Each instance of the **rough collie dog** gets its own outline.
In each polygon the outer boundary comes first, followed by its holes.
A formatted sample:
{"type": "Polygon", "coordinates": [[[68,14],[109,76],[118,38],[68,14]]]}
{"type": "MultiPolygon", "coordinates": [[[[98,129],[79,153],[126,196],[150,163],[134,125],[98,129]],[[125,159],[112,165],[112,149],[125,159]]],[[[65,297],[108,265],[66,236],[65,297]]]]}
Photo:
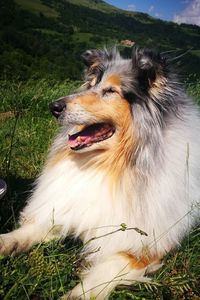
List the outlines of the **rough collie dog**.
{"type": "Polygon", "coordinates": [[[84,253],[87,253],[88,267],[80,277],[82,282],[63,298],[68,299],[107,299],[117,284],[131,284],[135,281],[147,280],[146,274],[160,267],[163,256],[180,243],[184,235],[188,233],[197,220],[200,195],[200,117],[197,107],[185,93],[177,78],[170,70],[169,61],[160,54],[148,49],[135,48],[130,59],[122,58],[117,50],[88,50],[83,56],[87,68],[84,85],[78,92],[69,96],[65,96],[50,104],[50,109],[63,127],[53,143],[45,168],[36,183],[35,189],[21,215],[19,228],[9,233],[1,235],[0,244],[0,253],[5,254],[27,250],[34,244],[65,236],[71,234],[82,239],[84,246],[84,253]]]}

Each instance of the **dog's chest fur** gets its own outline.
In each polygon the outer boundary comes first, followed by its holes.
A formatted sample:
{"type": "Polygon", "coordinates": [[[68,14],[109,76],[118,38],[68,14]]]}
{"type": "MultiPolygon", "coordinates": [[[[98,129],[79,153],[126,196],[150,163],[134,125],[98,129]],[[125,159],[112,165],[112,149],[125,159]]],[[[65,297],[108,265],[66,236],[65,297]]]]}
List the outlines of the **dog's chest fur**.
{"type": "MultiPolygon", "coordinates": [[[[188,222],[192,221],[191,217],[181,220],[181,217],[190,209],[188,200],[186,176],[187,168],[186,162],[187,150],[187,145],[182,145],[181,140],[174,140],[173,148],[168,150],[167,164],[164,168],[164,161],[160,172],[152,175],[147,185],[143,182],[139,184],[131,181],[131,174],[126,170],[116,185],[111,186],[109,175],[101,170],[96,170],[95,168],[81,169],[72,159],[65,159],[50,168],[46,168],[38,181],[37,188],[21,215],[28,219],[37,219],[37,223],[44,224],[51,224],[60,230],[65,235],[71,233],[82,238],[85,244],[91,239],[98,237],[86,245],[94,251],[101,248],[99,257],[111,254],[115,251],[116,245],[120,252],[120,244],[123,249],[132,249],[140,254],[143,248],[147,248],[153,254],[157,252],[169,251],[172,244],[178,242],[182,234],[190,227],[188,222]],[[177,168],[182,172],[177,175],[174,166],[174,159],[179,160],[182,165],[177,168]],[[122,222],[126,224],[128,230],[122,231],[120,230],[122,222]],[[138,233],[134,228],[144,231],[148,236],[138,233]],[[157,241],[155,244],[155,235],[157,241]],[[176,216],[180,215],[180,219],[176,216]]],[[[194,201],[198,195],[194,195],[191,186],[190,191],[194,201]]],[[[190,175],[191,181],[193,176],[191,170],[190,175]]]]}

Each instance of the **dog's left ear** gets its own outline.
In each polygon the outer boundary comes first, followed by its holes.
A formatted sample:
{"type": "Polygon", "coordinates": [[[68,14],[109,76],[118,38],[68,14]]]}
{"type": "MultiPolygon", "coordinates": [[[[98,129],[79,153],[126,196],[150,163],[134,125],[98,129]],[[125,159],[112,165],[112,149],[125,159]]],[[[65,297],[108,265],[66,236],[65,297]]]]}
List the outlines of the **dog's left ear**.
{"type": "Polygon", "coordinates": [[[85,74],[85,82],[83,86],[82,84],[82,88],[87,88],[87,89],[94,86],[100,79],[102,74],[104,63],[105,60],[107,59],[106,54],[104,51],[95,49],[90,49],[92,50],[87,50],[86,52],[82,54],[82,58],[85,65],[86,65],[85,74]]]}
{"type": "Polygon", "coordinates": [[[157,77],[163,73],[165,65],[165,59],[161,57],[161,55],[157,52],[153,50],[135,47],[133,50],[132,59],[132,63],[133,71],[137,80],[138,80],[141,88],[143,89],[147,89],[151,87],[156,80],[157,77]]]}
{"type": "Polygon", "coordinates": [[[94,67],[92,66],[102,65],[106,64],[106,63],[115,59],[118,59],[120,56],[116,48],[117,47],[114,47],[110,49],[106,49],[106,48],[102,50],[96,49],[92,49],[88,50],[82,54],[82,58],[85,65],[89,68],[94,67]]]}
{"type": "Polygon", "coordinates": [[[98,64],[102,62],[104,58],[104,55],[103,51],[102,51],[95,49],[92,49],[85,51],[81,56],[85,65],[89,68],[93,65],[96,64],[98,64]]]}
{"type": "Polygon", "coordinates": [[[105,49],[101,50],[95,49],[88,50],[84,53],[82,54],[82,58],[85,65],[86,65],[85,74],[85,82],[83,86],[81,87],[85,88],[89,88],[94,86],[101,80],[102,76],[107,64],[111,61],[113,60],[117,60],[120,56],[116,48],[114,47],[111,49],[105,49]]]}
{"type": "Polygon", "coordinates": [[[102,50],[92,49],[91,50],[87,50],[86,52],[82,54],[82,58],[85,65],[86,65],[85,74],[85,82],[83,86],[81,87],[85,88],[86,87],[87,89],[96,85],[101,79],[102,74],[104,69],[104,63],[108,60],[109,56],[108,57],[108,52],[102,50]]]}

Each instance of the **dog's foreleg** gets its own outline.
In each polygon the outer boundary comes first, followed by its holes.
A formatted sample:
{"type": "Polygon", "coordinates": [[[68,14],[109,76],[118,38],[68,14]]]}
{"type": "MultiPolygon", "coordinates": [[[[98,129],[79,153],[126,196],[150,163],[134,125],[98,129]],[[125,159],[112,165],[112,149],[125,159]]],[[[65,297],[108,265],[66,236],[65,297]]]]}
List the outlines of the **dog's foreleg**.
{"type": "Polygon", "coordinates": [[[104,299],[108,299],[110,293],[116,286],[121,284],[125,285],[129,285],[134,283],[134,281],[145,281],[149,280],[145,275],[148,268],[156,265],[160,267],[158,260],[152,260],[145,258],[138,259],[133,256],[129,254],[124,252],[125,253],[119,253],[108,258],[104,261],[98,264],[93,266],[89,271],[83,278],[82,282],[76,286],[73,290],[63,297],[62,300],[67,299],[83,299],[87,300],[92,299],[96,299],[100,300],[104,299]]]}
{"type": "Polygon", "coordinates": [[[53,238],[53,235],[50,234],[51,230],[49,230],[46,228],[35,223],[30,223],[32,224],[22,224],[22,226],[17,229],[5,234],[1,234],[0,237],[0,254],[6,255],[11,254],[15,254],[21,252],[26,251],[33,245],[44,241],[44,242],[53,238]]]}

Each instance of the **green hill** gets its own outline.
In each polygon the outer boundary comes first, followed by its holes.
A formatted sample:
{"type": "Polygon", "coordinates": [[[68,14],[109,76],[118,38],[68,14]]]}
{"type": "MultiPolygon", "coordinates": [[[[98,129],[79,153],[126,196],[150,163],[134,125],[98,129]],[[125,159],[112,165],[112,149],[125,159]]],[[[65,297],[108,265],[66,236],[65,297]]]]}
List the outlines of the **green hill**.
{"type": "MultiPolygon", "coordinates": [[[[50,77],[61,79],[68,77],[72,79],[79,79],[83,67],[80,58],[80,54],[86,49],[119,44],[121,40],[128,39],[133,41],[142,46],[157,48],[163,51],[178,50],[173,55],[179,55],[188,49],[193,49],[180,61],[184,66],[184,71],[186,74],[193,73],[200,75],[199,67],[200,59],[200,27],[186,24],[178,25],[172,22],[166,22],[149,16],[143,13],[136,13],[121,10],[110,5],[101,0],[9,0],[0,2],[0,77],[4,79],[20,79],[50,77]]],[[[129,53],[130,49],[121,47],[125,55],[129,53]]]]}

